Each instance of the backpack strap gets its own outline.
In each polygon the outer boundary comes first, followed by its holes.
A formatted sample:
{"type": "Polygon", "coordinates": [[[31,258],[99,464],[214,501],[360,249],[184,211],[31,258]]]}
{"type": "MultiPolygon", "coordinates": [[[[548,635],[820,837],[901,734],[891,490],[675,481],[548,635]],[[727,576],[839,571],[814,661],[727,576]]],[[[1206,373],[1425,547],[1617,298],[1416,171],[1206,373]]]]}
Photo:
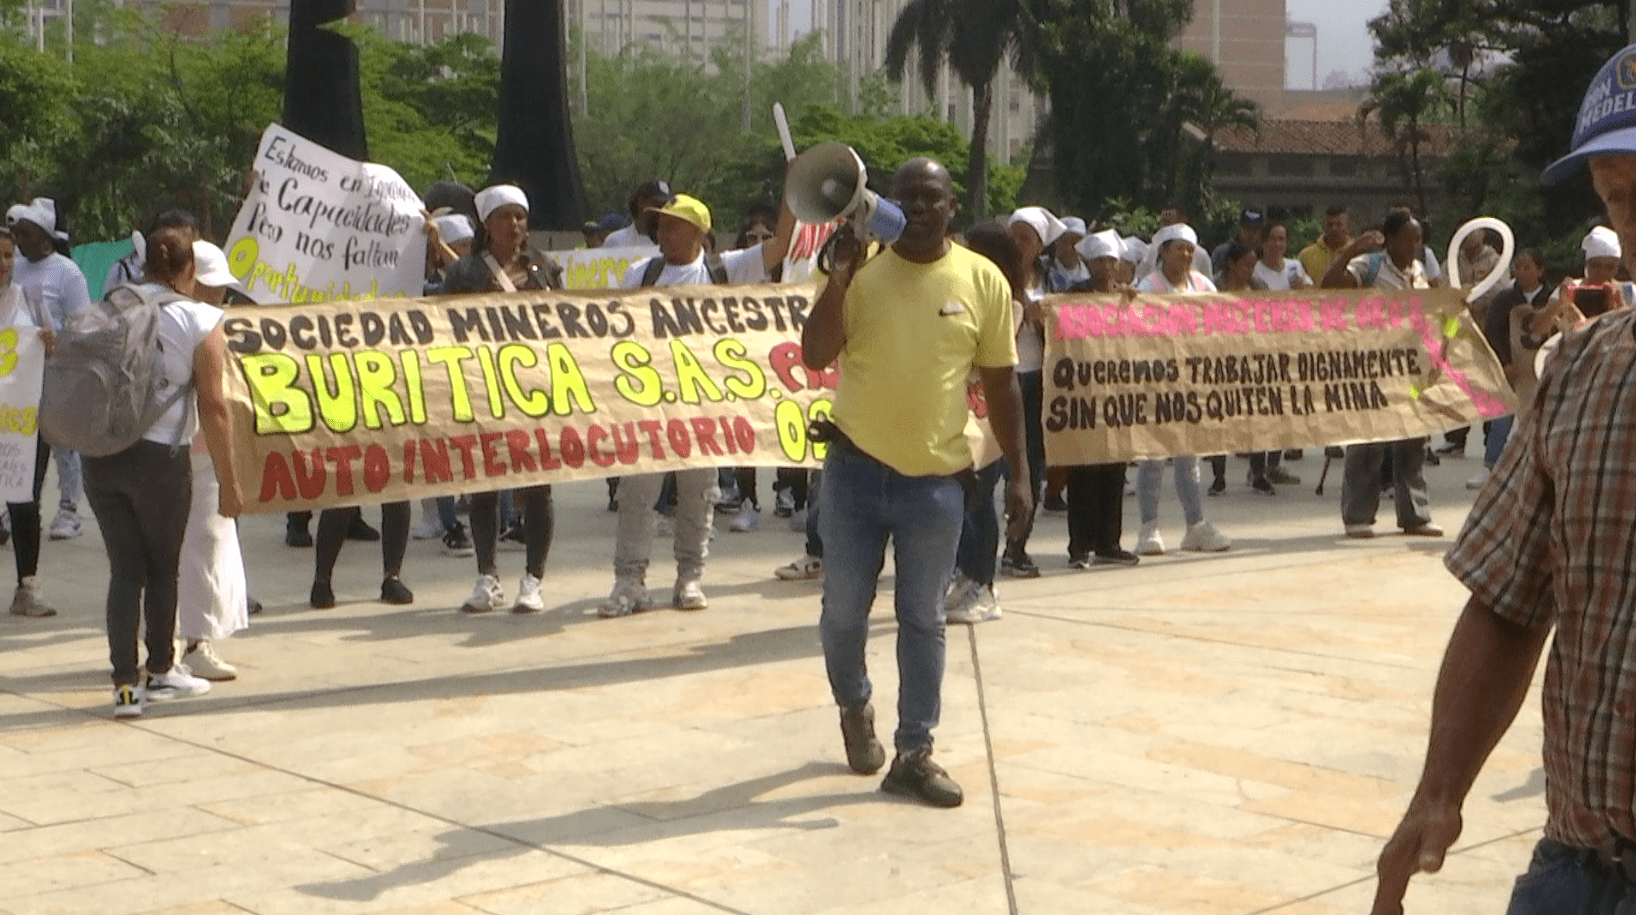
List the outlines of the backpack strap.
{"type": "Polygon", "coordinates": [[[727,271],[723,259],[717,254],[713,252],[705,253],[705,266],[713,284],[718,285],[727,285],[729,281],[727,271]]]}
{"type": "Polygon", "coordinates": [[[1361,283],[1360,287],[1369,288],[1373,287],[1381,274],[1384,262],[1384,254],[1378,251],[1368,254],[1368,270],[1366,274],[1365,281],[1361,283]]]}
{"type": "Polygon", "coordinates": [[[647,262],[642,275],[640,285],[642,287],[651,287],[656,284],[664,268],[666,261],[662,255],[657,255],[650,258],[647,262]]]}

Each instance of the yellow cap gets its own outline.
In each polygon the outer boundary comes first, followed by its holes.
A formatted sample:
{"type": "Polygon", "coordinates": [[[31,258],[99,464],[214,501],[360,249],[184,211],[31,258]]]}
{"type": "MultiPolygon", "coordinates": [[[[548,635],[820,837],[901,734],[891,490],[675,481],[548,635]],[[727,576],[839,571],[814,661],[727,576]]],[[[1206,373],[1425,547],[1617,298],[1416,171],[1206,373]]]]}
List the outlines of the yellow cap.
{"type": "Polygon", "coordinates": [[[704,232],[710,232],[712,223],[709,210],[702,202],[691,196],[678,194],[665,206],[651,209],[656,212],[686,221],[704,232]]]}

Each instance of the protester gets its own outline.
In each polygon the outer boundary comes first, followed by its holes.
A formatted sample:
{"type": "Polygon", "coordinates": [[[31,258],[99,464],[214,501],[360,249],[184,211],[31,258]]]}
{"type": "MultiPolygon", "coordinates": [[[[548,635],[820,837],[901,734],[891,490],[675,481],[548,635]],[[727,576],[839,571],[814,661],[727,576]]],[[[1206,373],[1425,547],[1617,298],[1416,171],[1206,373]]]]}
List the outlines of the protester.
{"type": "MultiPolygon", "coordinates": [[[[1189,225],[1179,223],[1165,227],[1154,236],[1153,243],[1159,268],[1138,281],[1136,288],[1139,292],[1165,294],[1209,293],[1217,290],[1209,277],[1191,268],[1197,248],[1197,235],[1189,225]]],[[[1171,458],[1177,495],[1183,509],[1187,527],[1180,548],[1185,551],[1220,552],[1230,549],[1232,543],[1204,518],[1198,456],[1178,455],[1171,458]]],[[[1142,517],[1142,526],[1135,551],[1141,555],[1162,555],[1165,551],[1158,518],[1159,494],[1164,461],[1146,460],[1138,463],[1137,491],[1142,517]]]]}
{"type": "MultiPolygon", "coordinates": [[[[1222,274],[1216,280],[1217,286],[1223,292],[1264,291],[1268,288],[1260,277],[1260,265],[1257,249],[1248,246],[1241,239],[1228,243],[1222,274]]],[[[1249,456],[1250,470],[1247,482],[1255,493],[1270,496],[1277,494],[1268,474],[1269,461],[1277,461],[1282,452],[1254,451],[1249,456]]],[[[1213,481],[1207,492],[1212,496],[1220,495],[1226,491],[1226,455],[1213,455],[1209,459],[1213,472],[1213,481]]]]}
{"type": "MultiPolygon", "coordinates": [[[[528,228],[529,201],[523,190],[511,185],[494,185],[479,192],[474,199],[480,225],[471,252],[450,268],[444,291],[452,295],[562,288],[562,267],[529,243],[528,228]]],[[[530,613],[543,610],[542,580],[554,532],[554,509],[550,484],[537,484],[513,490],[513,499],[522,502],[525,566],[513,612],[530,613]]],[[[460,607],[464,613],[483,613],[501,608],[505,601],[496,560],[500,526],[500,493],[491,491],[470,496],[470,522],[478,575],[471,595],[460,607]]]]}
{"type": "Polygon", "coordinates": [[[628,202],[628,210],[631,222],[628,226],[609,232],[604,239],[602,247],[613,249],[618,248],[650,246],[657,243],[657,221],[655,213],[674,199],[674,195],[668,183],[659,179],[650,179],[639,184],[633,189],[628,202]]]}
{"type": "Polygon", "coordinates": [[[1089,271],[1076,246],[1087,236],[1087,227],[1084,221],[1076,216],[1061,217],[1063,232],[1050,247],[1050,254],[1047,267],[1046,285],[1052,292],[1064,291],[1077,284],[1091,279],[1089,271]]]}
{"type": "Polygon", "coordinates": [[[197,224],[193,215],[185,210],[174,209],[161,212],[149,225],[146,233],[132,231],[133,251],[115,262],[109,269],[105,277],[103,287],[105,291],[119,285],[127,283],[142,283],[144,274],[146,238],[163,228],[175,228],[182,229],[194,238],[198,238],[197,224]]]}
{"type": "MultiPolygon", "coordinates": [[[[1093,565],[1135,566],[1140,558],[1121,547],[1123,508],[1122,492],[1126,465],[1122,462],[1066,467],[1066,500],[1069,563],[1072,568],[1085,569],[1093,565]]],[[[1098,294],[1116,293],[1124,285],[1117,279],[1120,263],[1133,264],[1141,257],[1111,229],[1085,238],[1078,249],[1091,275],[1090,279],[1073,287],[1071,291],[1098,294]]]]}
{"type": "MultiPolygon", "coordinates": [[[[1390,455],[1397,522],[1404,534],[1416,536],[1442,536],[1443,529],[1432,522],[1424,470],[1427,438],[1421,438],[1353,445],[1346,449],[1342,494],[1342,519],[1347,537],[1372,538],[1380,500],[1382,464],[1390,455]]],[[[1408,209],[1395,209],[1386,216],[1381,229],[1367,232],[1338,253],[1321,283],[1326,288],[1430,289],[1420,256],[1424,248],[1420,223],[1408,209]]]]}
{"type": "Polygon", "coordinates": [[[1262,288],[1275,291],[1297,290],[1313,286],[1313,281],[1299,260],[1285,258],[1288,245],[1288,227],[1281,221],[1275,220],[1268,225],[1254,276],[1262,284],[1262,288]]]}
{"type": "MultiPolygon", "coordinates": [[[[45,600],[38,576],[38,564],[41,536],[40,498],[47,466],[49,449],[42,436],[36,435],[35,459],[31,502],[7,503],[18,583],[9,611],[11,616],[41,618],[56,616],[57,611],[45,600]]],[[[10,229],[0,227],[0,327],[11,327],[22,333],[33,331],[41,337],[47,356],[52,352],[55,336],[39,308],[13,280],[17,248],[10,229]]]]}
{"type": "MultiPolygon", "coordinates": [[[[1045,476],[1042,418],[1045,315],[1041,301],[1047,293],[1066,290],[1048,288],[1048,251],[1065,230],[1064,224],[1043,207],[1023,207],[1014,212],[1008,222],[1008,229],[1022,259],[1022,285],[1014,287],[1021,309],[1014,315],[1018,361],[1014,374],[1023,398],[1026,451],[1036,501],[1045,476]]],[[[1032,578],[1041,574],[1026,549],[1033,526],[1031,517],[1018,535],[1008,536],[1001,562],[1001,571],[1011,577],[1032,578]]]]}
{"type": "MultiPolygon", "coordinates": [[[[1133,283],[1158,269],[1158,245],[1157,234],[1151,244],[1145,245],[1143,252],[1143,259],[1137,266],[1130,282],[1133,283]]],[[[1159,215],[1159,232],[1173,225],[1187,225],[1189,216],[1186,209],[1179,203],[1172,202],[1165,205],[1159,215]]],[[[1192,270],[1204,276],[1210,276],[1215,273],[1210,254],[1195,243],[1193,258],[1191,265],[1192,270]]]]}
{"type": "MultiPolygon", "coordinates": [[[[1519,403],[1519,412],[1525,412],[1532,400],[1537,381],[1534,365],[1534,348],[1528,347],[1523,339],[1523,322],[1532,311],[1545,305],[1550,289],[1544,283],[1545,267],[1543,255],[1538,249],[1528,248],[1516,253],[1512,263],[1513,283],[1493,299],[1482,328],[1485,338],[1498,359],[1519,403]]],[[[1467,481],[1466,488],[1476,490],[1485,485],[1500,457],[1512,431],[1515,417],[1508,415],[1494,419],[1486,426],[1484,468],[1480,473],[1467,481]]]]}
{"type": "MultiPolygon", "coordinates": [[[[237,669],[217,654],[214,644],[248,627],[250,601],[236,521],[219,514],[220,488],[204,435],[194,435],[189,449],[191,496],[186,527],[180,548],[177,584],[177,626],[182,645],[181,663],[194,675],[210,681],[230,681],[237,677],[237,669]]],[[[243,294],[241,285],[231,273],[224,252],[211,242],[196,240],[192,243],[195,266],[194,298],[207,305],[222,308],[231,290],[243,294]]]]}
{"type": "Polygon", "coordinates": [[[1585,256],[1583,278],[1576,283],[1570,276],[1551,294],[1547,308],[1535,311],[1529,318],[1528,331],[1542,341],[1559,332],[1566,332],[1603,313],[1624,309],[1636,302],[1636,286],[1616,278],[1623,256],[1621,240],[1615,232],[1604,226],[1596,226],[1582,239],[1581,246],[1585,256]]]}
{"type": "MultiPolygon", "coordinates": [[[[428,296],[443,294],[448,269],[461,258],[469,254],[475,239],[475,231],[472,221],[463,213],[447,212],[427,220],[428,261],[424,294],[428,296]]],[[[457,557],[471,557],[475,551],[464,525],[458,520],[456,499],[451,496],[421,499],[423,524],[411,533],[416,540],[441,539],[445,555],[457,557]]]]}
{"type": "Polygon", "coordinates": [[[1218,245],[1211,254],[1212,274],[1218,276],[1224,273],[1226,268],[1226,259],[1230,246],[1235,241],[1249,250],[1260,251],[1268,223],[1265,215],[1257,211],[1245,209],[1239,214],[1237,236],[1232,240],[1218,245]]]}
{"type": "MultiPolygon", "coordinates": [[[[54,331],[60,331],[67,317],[90,305],[87,282],[79,267],[69,258],[56,250],[56,243],[67,236],[57,231],[56,203],[48,198],[35,198],[30,203],[13,205],[7,212],[7,224],[12,230],[17,250],[24,257],[16,262],[12,279],[37,306],[54,331]]],[[[53,448],[58,475],[59,495],[58,511],[50,526],[49,536],[53,541],[79,537],[83,529],[78,507],[82,492],[80,455],[67,449],[53,448]]]]}
{"type": "MultiPolygon", "coordinates": [[[[712,228],[711,211],[700,201],[688,195],[676,195],[670,202],[643,214],[656,220],[660,254],[631,264],[624,276],[624,289],[650,286],[761,283],[784,260],[794,229],[794,218],[785,204],[781,209],[774,238],[748,248],[707,255],[704,243],[712,228]]],[[[663,473],[623,476],[619,485],[618,524],[614,561],[614,586],[598,614],[616,618],[653,607],[646,585],[655,520],[653,508],[662,488],[663,473]]],[[[677,503],[672,543],[678,574],[672,593],[672,607],[693,612],[709,607],[702,585],[717,489],[717,471],[712,468],[694,468],[675,472],[677,503]]]]}
{"type": "Polygon", "coordinates": [[[624,228],[629,224],[629,220],[617,212],[610,212],[593,221],[588,221],[583,224],[582,231],[584,238],[583,248],[594,249],[604,247],[607,237],[611,234],[624,228]]]}
{"type": "MultiPolygon", "coordinates": [[[[1629,701],[1636,681],[1636,627],[1631,627],[1631,532],[1636,529],[1636,499],[1630,498],[1630,463],[1636,451],[1636,352],[1631,345],[1636,315],[1628,310],[1609,313],[1564,339],[1541,379],[1532,414],[1505,452],[1444,563],[1472,593],[1448,642],[1433,700],[1430,735],[1422,775],[1402,820],[1380,854],[1374,915],[1398,915],[1411,875],[1438,870],[1463,827],[1462,806],[1489,755],[1509,728],[1528,695],[1540,654],[1551,643],[1542,696],[1545,823],[1527,872],[1514,883],[1508,915],[1610,915],[1630,908],[1636,860],[1636,777],[1629,701]]],[[[1587,159],[1592,183],[1621,239],[1636,242],[1636,110],[1613,104],[1636,56],[1636,45],[1624,49],[1598,73],[1576,119],[1572,153],[1545,170],[1547,185],[1580,173],[1587,159]]],[[[1624,263],[1636,266],[1636,249],[1625,245],[1624,263]]]]}
{"type": "MultiPolygon", "coordinates": [[[[731,496],[725,495],[721,509],[737,513],[729,525],[729,531],[742,533],[754,531],[759,527],[760,506],[757,491],[757,473],[755,467],[738,467],[726,479],[732,484],[731,496]]],[[[757,202],[746,211],[745,223],[731,249],[742,250],[775,238],[779,208],[770,202],[757,202]]],[[[785,511],[785,498],[793,506],[793,494],[787,494],[789,482],[783,482],[781,486],[775,482],[775,512],[784,518],[793,515],[793,508],[785,511]]],[[[775,274],[782,268],[781,264],[769,274],[775,274]]],[[[781,482],[788,479],[780,474],[781,482]]]]}
{"type": "Polygon", "coordinates": [[[1335,258],[1352,243],[1349,209],[1342,205],[1334,205],[1327,208],[1323,223],[1323,232],[1319,239],[1300,251],[1298,258],[1306,274],[1316,283],[1321,283],[1335,258]]]}
{"type": "Polygon", "coordinates": [[[202,424],[213,464],[220,470],[219,513],[230,518],[239,515],[241,501],[230,441],[228,406],[222,385],[226,352],[221,310],[186,297],[195,289],[195,261],[191,239],[177,229],[164,229],[148,239],[145,278],[154,294],[170,289],[184,297],[162,307],[158,331],[162,370],[169,385],[192,385],[195,394],[175,401],[134,445],[112,456],[85,459],[86,493],[101,530],[110,568],[107,617],[116,717],[140,716],[146,703],[202,694],[211,686],[175,661],[178,562],[191,500],[191,467],[184,445],[202,424]],[[144,630],[147,649],[145,681],[138,666],[138,639],[144,630]]]}

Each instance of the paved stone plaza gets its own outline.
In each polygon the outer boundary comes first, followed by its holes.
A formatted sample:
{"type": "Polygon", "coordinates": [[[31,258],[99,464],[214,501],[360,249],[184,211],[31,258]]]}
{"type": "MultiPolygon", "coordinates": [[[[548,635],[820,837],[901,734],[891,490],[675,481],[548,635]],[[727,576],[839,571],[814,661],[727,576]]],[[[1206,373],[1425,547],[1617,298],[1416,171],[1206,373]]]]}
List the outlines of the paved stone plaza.
{"type": "MultiPolygon", "coordinates": [[[[1322,499],[1312,493],[1322,459],[1291,464],[1307,481],[1268,500],[1251,494],[1234,460],[1228,493],[1205,506],[1236,547],[1227,555],[1157,557],[1132,570],[1068,571],[1062,518],[1043,517],[1032,549],[1045,577],[1000,583],[1005,619],[975,627],[951,626],[938,757],[967,791],[963,808],[937,811],[888,796],[846,768],[817,638],[818,582],[777,582],[770,571],[800,555],[802,538],[766,511],[760,533],[718,535],[706,580],[711,609],[599,620],[594,607],[609,587],[613,527],[601,482],[561,486],[545,614],[466,617],[454,610],[471,589],[473,560],[443,557],[435,540],[412,542],[405,578],[418,600],[406,609],[376,604],[380,555],[373,544],[349,544],[336,577],[338,609],[308,610],[312,554],[282,546],[282,518],[250,517],[242,527],[253,592],[267,605],[250,630],[218,646],[242,673],[204,697],[156,706],[132,724],[113,722],[101,611],[107,569],[93,523],[80,540],[45,544],[42,572],[57,619],[0,622],[0,915],[316,915],[363,912],[403,915],[710,915],[958,915],[1363,913],[1373,895],[1373,862],[1419,775],[1436,666],[1465,592],[1440,566],[1449,540],[1341,537],[1338,463],[1322,499]]],[[[1463,836],[1441,874],[1415,882],[1410,913],[1499,913],[1544,820],[1537,688],[1472,793],[1463,836]]],[[[880,731],[892,732],[896,690],[888,563],[870,653],[880,731]]],[[[1462,482],[1480,467],[1475,456],[1430,469],[1436,519],[1454,533],[1472,501],[1462,482]]],[[[1167,543],[1179,544],[1183,526],[1168,481],[1163,503],[1167,543]]],[[[507,594],[514,594],[522,555],[501,554],[507,594]]],[[[1135,499],[1126,499],[1126,547],[1135,544],[1135,499]]],[[[668,595],[669,563],[649,583],[668,595]]]]}

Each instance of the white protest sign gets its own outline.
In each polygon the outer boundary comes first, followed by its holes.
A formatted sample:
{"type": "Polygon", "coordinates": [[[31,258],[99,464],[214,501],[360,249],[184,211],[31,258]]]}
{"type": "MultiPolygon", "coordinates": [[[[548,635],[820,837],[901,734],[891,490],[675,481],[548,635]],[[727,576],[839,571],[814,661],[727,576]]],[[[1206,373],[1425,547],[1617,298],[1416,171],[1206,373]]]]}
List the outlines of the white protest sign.
{"type": "Polygon", "coordinates": [[[38,406],[41,396],[45,355],[38,331],[29,327],[7,327],[0,330],[0,501],[21,503],[32,502],[35,468],[38,406]]]}
{"type": "Polygon", "coordinates": [[[548,252],[564,270],[564,287],[569,290],[613,289],[621,286],[625,272],[632,264],[659,253],[659,248],[651,246],[611,248],[579,249],[548,252]]]}
{"type": "Polygon", "coordinates": [[[253,167],[257,178],[236,218],[226,246],[230,270],[258,303],[312,303],[336,300],[420,295],[424,287],[425,247],[421,198],[396,172],[385,166],[348,159],[275,124],[264,131],[253,167]]]}

